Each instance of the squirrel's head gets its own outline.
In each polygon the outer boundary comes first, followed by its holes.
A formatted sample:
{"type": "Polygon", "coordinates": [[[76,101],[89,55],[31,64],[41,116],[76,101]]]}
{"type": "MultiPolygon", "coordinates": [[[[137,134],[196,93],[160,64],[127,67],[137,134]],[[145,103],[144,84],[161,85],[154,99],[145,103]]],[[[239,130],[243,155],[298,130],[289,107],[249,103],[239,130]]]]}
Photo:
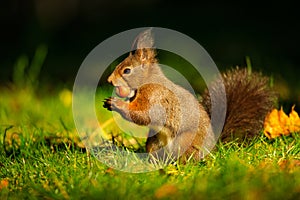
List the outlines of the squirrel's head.
{"type": "Polygon", "coordinates": [[[140,33],[136,40],[137,48],[134,52],[130,52],[129,56],[126,58],[119,64],[108,78],[108,82],[112,83],[116,88],[116,92],[118,96],[123,97],[132,98],[135,94],[135,90],[137,89],[145,83],[151,75],[155,69],[159,68],[157,64],[156,53],[155,49],[153,47],[153,37],[150,29],[140,33]]]}

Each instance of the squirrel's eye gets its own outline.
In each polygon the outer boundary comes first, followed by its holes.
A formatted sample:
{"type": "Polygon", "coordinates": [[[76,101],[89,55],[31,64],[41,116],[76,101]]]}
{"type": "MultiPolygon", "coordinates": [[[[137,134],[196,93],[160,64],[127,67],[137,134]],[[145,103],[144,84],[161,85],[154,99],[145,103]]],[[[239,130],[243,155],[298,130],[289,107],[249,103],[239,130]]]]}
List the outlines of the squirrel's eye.
{"type": "Polygon", "coordinates": [[[129,68],[125,68],[123,72],[125,74],[129,74],[131,71],[131,69],[129,68]]]}

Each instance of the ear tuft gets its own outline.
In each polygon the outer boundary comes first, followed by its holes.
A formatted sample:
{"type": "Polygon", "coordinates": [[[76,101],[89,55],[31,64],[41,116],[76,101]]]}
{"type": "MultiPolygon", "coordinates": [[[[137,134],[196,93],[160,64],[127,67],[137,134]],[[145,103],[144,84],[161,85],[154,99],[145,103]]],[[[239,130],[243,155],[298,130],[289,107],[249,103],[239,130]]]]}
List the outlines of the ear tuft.
{"type": "Polygon", "coordinates": [[[153,48],[154,46],[154,40],[152,32],[152,28],[150,28],[146,30],[145,31],[140,33],[137,38],[136,40],[137,44],[137,49],[149,48],[153,48]]]}

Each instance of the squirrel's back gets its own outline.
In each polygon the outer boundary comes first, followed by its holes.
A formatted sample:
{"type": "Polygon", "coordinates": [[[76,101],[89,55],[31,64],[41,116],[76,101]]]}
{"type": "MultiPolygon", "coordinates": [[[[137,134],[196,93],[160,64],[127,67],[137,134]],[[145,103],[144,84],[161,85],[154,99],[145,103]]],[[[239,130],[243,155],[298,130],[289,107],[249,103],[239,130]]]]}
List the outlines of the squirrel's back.
{"type": "MultiPolygon", "coordinates": [[[[270,86],[269,78],[262,75],[256,72],[250,72],[245,68],[239,69],[238,67],[222,74],[223,83],[225,87],[227,100],[227,109],[225,123],[220,138],[225,140],[233,136],[235,138],[251,138],[251,136],[257,135],[262,129],[265,116],[270,112],[275,105],[277,97],[275,93],[270,86]]],[[[211,115],[211,98],[207,89],[202,96],[202,103],[208,114],[211,115]]],[[[214,95],[221,103],[221,95],[218,95],[220,91],[221,78],[210,85],[211,95],[214,95]]]]}

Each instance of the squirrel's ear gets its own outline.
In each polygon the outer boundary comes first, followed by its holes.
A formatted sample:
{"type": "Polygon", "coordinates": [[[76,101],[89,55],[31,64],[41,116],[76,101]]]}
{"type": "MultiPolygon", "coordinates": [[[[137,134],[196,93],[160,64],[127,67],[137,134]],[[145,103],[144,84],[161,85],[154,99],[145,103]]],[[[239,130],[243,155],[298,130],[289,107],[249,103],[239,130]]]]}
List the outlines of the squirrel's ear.
{"type": "Polygon", "coordinates": [[[135,53],[135,54],[140,61],[140,62],[145,63],[149,63],[149,62],[151,63],[156,62],[156,51],[153,49],[137,49],[135,53]]]}
{"type": "Polygon", "coordinates": [[[152,28],[150,28],[139,34],[136,40],[137,45],[137,49],[149,48],[153,48],[154,46],[154,41],[152,32],[152,28]]]}
{"type": "Polygon", "coordinates": [[[156,53],[153,47],[154,47],[154,40],[152,32],[152,28],[151,28],[139,34],[137,38],[136,39],[137,48],[136,53],[141,61],[149,61],[155,59],[156,53]]]}

